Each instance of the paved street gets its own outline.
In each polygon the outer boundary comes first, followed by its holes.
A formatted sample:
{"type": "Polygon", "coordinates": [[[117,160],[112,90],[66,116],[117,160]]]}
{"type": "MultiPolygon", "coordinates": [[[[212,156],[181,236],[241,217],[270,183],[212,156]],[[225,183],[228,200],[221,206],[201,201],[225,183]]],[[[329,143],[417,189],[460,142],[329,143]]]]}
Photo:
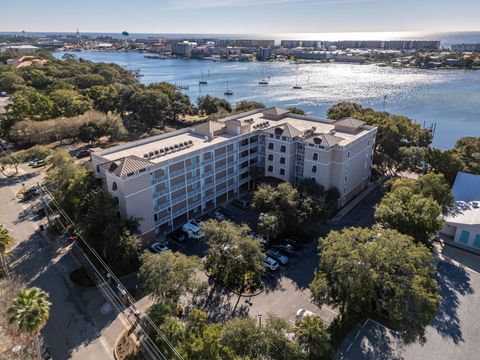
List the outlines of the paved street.
{"type": "MultiPolygon", "coordinates": [[[[112,340],[106,341],[99,329],[103,329],[106,322],[105,316],[96,318],[97,323],[92,322],[93,308],[97,311],[104,302],[96,290],[81,290],[71,285],[67,276],[68,272],[78,266],[68,252],[62,251],[64,247],[53,245],[37,232],[39,223],[31,218],[28,211],[30,204],[21,202],[14,196],[21,187],[21,178],[6,178],[0,174],[0,193],[1,205],[0,222],[5,224],[12,232],[17,242],[9,257],[12,271],[17,275],[29,286],[37,286],[48,292],[52,303],[50,317],[42,333],[50,348],[53,359],[112,359],[111,348],[112,340]]],[[[29,183],[38,181],[39,176],[30,178],[29,183]]],[[[109,321],[113,320],[112,314],[109,321]]]]}
{"type": "Polygon", "coordinates": [[[478,337],[480,333],[480,314],[479,310],[480,300],[480,256],[447,246],[442,251],[442,258],[438,264],[438,280],[440,284],[443,298],[439,311],[434,321],[427,329],[426,335],[427,341],[423,346],[418,343],[406,345],[392,331],[377,323],[369,321],[361,327],[354,330],[345,340],[339,354],[340,359],[358,360],[367,359],[383,359],[414,360],[418,359],[431,360],[451,360],[455,359],[470,360],[479,359],[478,346],[478,337]]]}

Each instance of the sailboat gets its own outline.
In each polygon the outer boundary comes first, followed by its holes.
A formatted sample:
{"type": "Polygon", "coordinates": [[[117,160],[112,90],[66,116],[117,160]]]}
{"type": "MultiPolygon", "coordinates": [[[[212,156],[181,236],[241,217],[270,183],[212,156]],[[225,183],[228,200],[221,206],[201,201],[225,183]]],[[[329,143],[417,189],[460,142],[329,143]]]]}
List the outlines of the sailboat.
{"type": "Polygon", "coordinates": [[[234,93],[233,91],[229,89],[228,84],[228,80],[227,82],[227,87],[225,93],[224,91],[224,95],[229,96],[233,95],[234,93]]]}
{"type": "Polygon", "coordinates": [[[261,85],[267,85],[270,83],[265,79],[264,74],[264,69],[262,66],[260,81],[258,83],[261,85]]]}
{"type": "Polygon", "coordinates": [[[298,84],[298,64],[297,66],[296,81],[295,86],[294,84],[293,89],[302,89],[302,86],[298,84]]]}
{"type": "Polygon", "coordinates": [[[204,73],[202,69],[201,74],[201,80],[199,81],[199,85],[206,85],[209,83],[205,80],[204,79],[204,73]]]}

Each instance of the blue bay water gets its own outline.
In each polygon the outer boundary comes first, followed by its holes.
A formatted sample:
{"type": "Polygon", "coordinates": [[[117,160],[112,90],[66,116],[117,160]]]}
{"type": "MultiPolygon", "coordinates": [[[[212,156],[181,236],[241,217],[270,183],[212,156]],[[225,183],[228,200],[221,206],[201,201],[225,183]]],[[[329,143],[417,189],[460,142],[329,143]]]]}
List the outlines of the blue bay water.
{"type": "MultiPolygon", "coordinates": [[[[442,70],[396,69],[371,65],[341,64],[303,64],[298,66],[285,62],[258,63],[254,62],[215,62],[203,60],[181,59],[171,59],[161,60],[144,58],[144,54],[133,52],[116,53],[112,52],[82,52],[75,55],[87,60],[116,63],[128,69],[140,69],[142,76],[139,80],[145,84],[163,81],[180,84],[190,84],[189,90],[184,92],[194,101],[198,96],[207,94],[225,98],[232,103],[242,100],[253,100],[262,102],[269,106],[278,106],[283,107],[296,106],[302,108],[310,114],[324,117],[329,107],[341,101],[351,101],[360,103],[364,106],[410,117],[421,124],[430,125],[436,123],[436,130],[433,145],[443,149],[451,148],[459,137],[466,136],[480,136],[480,71],[462,70],[442,70]],[[269,85],[263,86],[258,84],[262,66],[265,77],[269,77],[269,85]],[[199,87],[198,83],[202,69],[209,84],[199,87]],[[224,96],[228,81],[230,89],[234,91],[234,96],[224,96]],[[298,80],[303,89],[295,90],[292,87],[298,80]]],[[[54,56],[61,57],[64,53],[58,52],[54,56]]]]}

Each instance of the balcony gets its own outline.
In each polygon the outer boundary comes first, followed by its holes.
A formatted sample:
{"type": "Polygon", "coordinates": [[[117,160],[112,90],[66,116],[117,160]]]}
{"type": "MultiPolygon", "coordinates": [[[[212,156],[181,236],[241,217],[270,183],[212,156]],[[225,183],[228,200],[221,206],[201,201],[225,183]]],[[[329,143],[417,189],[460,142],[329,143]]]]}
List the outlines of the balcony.
{"type": "Polygon", "coordinates": [[[180,183],[170,187],[170,191],[172,192],[177,190],[180,189],[184,188],[186,185],[186,183],[187,182],[183,181],[180,183]]]}
{"type": "Polygon", "coordinates": [[[211,158],[206,160],[205,160],[200,163],[202,166],[205,165],[213,163],[214,159],[214,157],[211,158]]]}
{"type": "Polygon", "coordinates": [[[169,203],[167,201],[166,203],[162,203],[164,204],[154,206],[154,208],[155,212],[159,212],[168,208],[169,207],[169,203]]]}
{"type": "Polygon", "coordinates": [[[157,198],[165,195],[169,193],[170,191],[167,186],[167,188],[163,190],[156,192],[158,191],[154,191],[154,198],[157,198]]]}
{"type": "Polygon", "coordinates": [[[154,183],[154,185],[164,181],[169,178],[168,177],[167,175],[162,175],[164,176],[158,176],[160,177],[153,178],[152,183],[153,185],[154,183]]]}
{"type": "Polygon", "coordinates": [[[187,180],[187,185],[189,185],[193,183],[197,182],[201,179],[198,177],[194,177],[187,180]]]}
{"type": "Polygon", "coordinates": [[[166,223],[170,221],[171,217],[172,216],[168,215],[166,216],[161,218],[156,221],[156,225],[160,225],[166,223]]]}
{"type": "Polygon", "coordinates": [[[172,199],[171,204],[172,206],[181,202],[185,200],[186,200],[187,197],[186,193],[185,195],[174,197],[172,195],[172,199]]]}
{"type": "Polygon", "coordinates": [[[184,168],[171,172],[170,173],[170,178],[172,178],[181,174],[183,174],[187,171],[186,168],[184,168]]]}

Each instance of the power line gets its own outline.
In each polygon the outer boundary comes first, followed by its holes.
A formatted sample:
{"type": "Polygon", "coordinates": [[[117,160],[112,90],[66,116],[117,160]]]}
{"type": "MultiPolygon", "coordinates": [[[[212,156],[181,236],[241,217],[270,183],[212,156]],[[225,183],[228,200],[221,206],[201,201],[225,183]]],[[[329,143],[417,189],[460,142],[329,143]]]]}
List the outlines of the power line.
{"type": "MultiPolygon", "coordinates": [[[[140,343],[153,360],[157,359],[166,360],[165,356],[158,348],[138,320],[142,318],[140,311],[134,307],[135,300],[123,286],[120,281],[92,247],[86,241],[83,237],[75,224],[46,187],[38,182],[37,187],[47,194],[65,220],[77,231],[78,235],[82,242],[102,265],[116,282],[125,292],[128,300],[134,310],[127,307],[111,287],[105,280],[102,274],[83,251],[81,252],[83,256],[87,261],[93,270],[94,275],[98,281],[97,285],[100,291],[107,300],[132,328],[135,324],[140,328],[139,333],[140,343]],[[130,316],[126,316],[124,312],[127,308],[131,312],[130,316]],[[129,317],[133,315],[136,320],[132,323],[129,317]]],[[[146,314],[143,315],[165,342],[179,359],[183,359],[167,338],[146,314]]],[[[49,204],[41,197],[37,189],[33,191],[35,199],[41,199],[43,203],[53,214],[53,210],[49,204]]],[[[12,153],[9,149],[4,147],[3,143],[0,143],[0,149],[6,157],[12,153]]],[[[63,222],[58,219],[61,226],[66,232],[68,230],[67,226],[63,224],[63,222]]],[[[22,174],[18,176],[26,182],[28,178],[22,174]]]]}

